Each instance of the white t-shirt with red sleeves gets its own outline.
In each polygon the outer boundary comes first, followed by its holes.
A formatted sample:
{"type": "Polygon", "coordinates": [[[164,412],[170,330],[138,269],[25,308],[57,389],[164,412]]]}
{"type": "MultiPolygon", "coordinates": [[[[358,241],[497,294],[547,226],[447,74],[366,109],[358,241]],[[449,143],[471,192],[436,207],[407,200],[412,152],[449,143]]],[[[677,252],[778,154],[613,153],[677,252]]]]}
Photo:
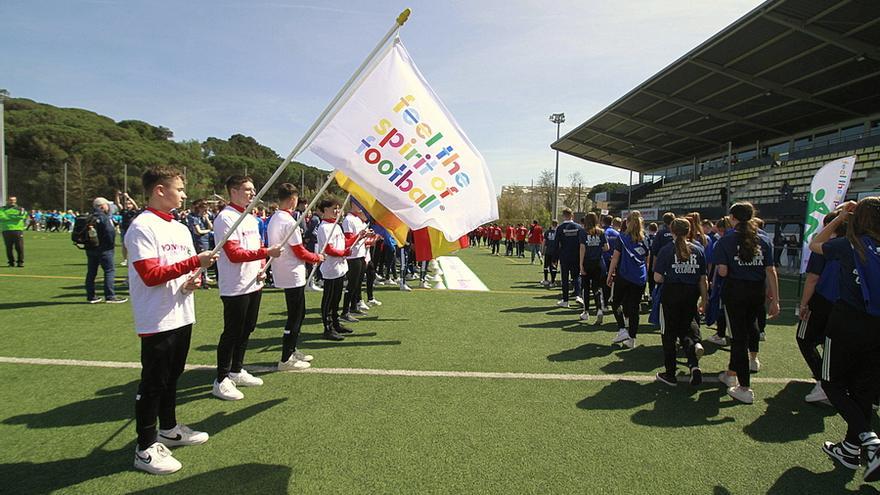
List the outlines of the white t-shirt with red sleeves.
{"type": "MultiPolygon", "coordinates": [[[[282,247],[280,256],[274,259],[272,263],[272,274],[275,287],[280,288],[294,288],[304,286],[307,280],[305,262],[294,254],[290,246],[302,245],[301,228],[297,226],[296,230],[282,247]]],[[[294,226],[296,222],[291,214],[284,210],[277,210],[269,220],[268,229],[268,238],[270,246],[280,245],[294,226]]]]}
{"type": "MultiPolygon", "coordinates": [[[[360,232],[366,229],[366,224],[358,217],[350,213],[345,216],[342,222],[342,229],[343,233],[356,235],[360,232]]],[[[366,256],[367,249],[365,245],[365,240],[363,237],[351,246],[351,254],[346,258],[349,259],[362,258],[366,256]]]]}
{"type": "Polygon", "coordinates": [[[345,275],[348,270],[348,265],[345,257],[332,256],[328,254],[322,248],[328,245],[333,248],[343,251],[345,250],[345,238],[341,228],[335,222],[323,220],[317,229],[317,246],[321,253],[325,254],[325,259],[320,266],[322,276],[326,279],[335,279],[345,275]]]}
{"type": "MultiPolygon", "coordinates": [[[[222,248],[217,263],[219,279],[220,296],[235,296],[247,294],[262,289],[264,283],[260,282],[250,283],[257,277],[265,260],[258,260],[240,263],[231,262],[222,248]]],[[[248,250],[257,250],[263,247],[260,234],[258,220],[249,213],[229,238],[229,241],[238,241],[240,248],[248,250]]],[[[218,242],[223,239],[227,232],[241,215],[239,211],[230,206],[226,206],[217,216],[214,221],[214,236],[218,242]]]]}
{"type": "Polygon", "coordinates": [[[189,229],[178,221],[164,219],[146,209],[133,220],[126,233],[124,240],[128,253],[129,289],[136,330],[139,335],[147,335],[176,329],[195,322],[194,295],[182,290],[189,276],[182,276],[156,286],[148,287],[137,273],[133,263],[143,260],[158,258],[160,265],[167,266],[186,260],[196,254],[189,229]]]}

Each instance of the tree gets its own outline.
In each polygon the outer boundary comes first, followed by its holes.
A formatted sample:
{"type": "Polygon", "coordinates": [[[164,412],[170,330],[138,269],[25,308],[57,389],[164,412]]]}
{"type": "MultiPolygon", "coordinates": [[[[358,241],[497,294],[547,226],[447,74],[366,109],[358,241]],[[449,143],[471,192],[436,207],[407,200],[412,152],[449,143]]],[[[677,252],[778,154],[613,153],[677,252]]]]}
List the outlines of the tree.
{"type": "Polygon", "coordinates": [[[589,194],[590,199],[595,201],[595,197],[597,193],[606,192],[614,192],[622,190],[626,190],[629,186],[626,184],[614,182],[606,182],[608,183],[603,183],[593,186],[589,194]]]}

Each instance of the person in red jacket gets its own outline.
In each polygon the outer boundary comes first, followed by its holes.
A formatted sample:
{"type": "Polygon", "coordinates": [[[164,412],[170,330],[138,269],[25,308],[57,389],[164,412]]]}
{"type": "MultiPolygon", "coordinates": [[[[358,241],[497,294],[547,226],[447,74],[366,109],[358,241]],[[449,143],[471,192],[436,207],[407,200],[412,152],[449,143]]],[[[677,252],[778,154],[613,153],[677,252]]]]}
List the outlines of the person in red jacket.
{"type": "Polygon", "coordinates": [[[507,225],[504,229],[504,236],[506,247],[506,252],[505,256],[512,256],[513,254],[514,243],[515,229],[513,225],[507,225]]]}
{"type": "Polygon", "coordinates": [[[528,234],[528,229],[521,223],[517,225],[515,236],[516,236],[517,257],[524,258],[525,256],[525,244],[526,238],[528,234]]]}
{"type": "Polygon", "coordinates": [[[531,264],[535,264],[536,256],[540,263],[543,260],[541,252],[541,247],[543,243],[543,229],[539,224],[537,220],[534,220],[528,233],[528,242],[531,255],[531,264]]]}

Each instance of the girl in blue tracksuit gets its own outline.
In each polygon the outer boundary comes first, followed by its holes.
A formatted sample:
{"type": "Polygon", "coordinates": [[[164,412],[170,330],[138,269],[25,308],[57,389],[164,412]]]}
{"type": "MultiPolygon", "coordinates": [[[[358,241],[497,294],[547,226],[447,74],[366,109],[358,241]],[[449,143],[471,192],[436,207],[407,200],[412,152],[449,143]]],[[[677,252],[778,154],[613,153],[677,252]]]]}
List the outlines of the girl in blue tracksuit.
{"type": "Polygon", "coordinates": [[[827,454],[845,466],[854,469],[858,468],[862,451],[866,454],[868,464],[863,478],[869,482],[880,479],[880,440],[871,428],[872,404],[880,392],[880,197],[867,197],[857,203],[850,201],[841,206],[841,213],[810,241],[810,251],[823,255],[827,262],[837,261],[839,265],[838,298],[832,308],[827,324],[821,373],[822,386],[830,402],[847,423],[847,432],[844,440],[838,443],[825,442],[823,449],[827,454]],[[833,232],[844,222],[848,222],[846,236],[832,239],[833,232]]]}
{"type": "MultiPolygon", "coordinates": [[[[808,402],[817,402],[828,400],[821,383],[822,356],[817,348],[824,342],[826,328],[833,304],[838,299],[839,269],[839,261],[827,261],[823,255],[816,253],[809,253],[809,258],[806,270],[806,279],[799,309],[799,319],[796,335],[796,342],[803,357],[817,383],[812,390],[804,399],[808,402]]],[[[842,222],[832,234],[833,238],[846,236],[846,225],[842,222]]],[[[823,225],[827,226],[839,213],[835,211],[824,216],[823,225]]]]}
{"type": "Polygon", "coordinates": [[[581,290],[583,291],[584,309],[580,317],[581,320],[588,320],[591,292],[595,301],[597,312],[596,325],[602,325],[604,304],[603,297],[603,288],[606,276],[606,267],[603,256],[609,249],[604,232],[598,225],[598,217],[594,212],[586,213],[584,220],[585,239],[580,248],[580,264],[581,290]]]}
{"type": "Polygon", "coordinates": [[[724,303],[724,317],[732,337],[728,370],[719,374],[719,380],[728,387],[728,395],[741,402],[751,404],[755,398],[750,385],[749,347],[756,345],[759,337],[755,323],[759,312],[765,311],[765,301],[769,300],[768,314],[772,318],[779,314],[778,282],[773,261],[773,247],[768,238],[760,234],[754,221],[755,211],[750,202],[734,203],[729,212],[735,229],[718,240],[714,248],[714,262],[718,276],[725,279],[721,298],[724,303]]]}
{"type": "Polygon", "coordinates": [[[699,385],[702,381],[702,373],[698,365],[698,357],[696,351],[697,340],[693,336],[691,325],[698,313],[697,302],[699,298],[704,312],[708,299],[708,287],[706,271],[706,261],[703,248],[700,244],[688,241],[687,237],[692,229],[688,219],[678,218],[671,223],[671,230],[674,240],[662,248],[656,256],[653,277],[656,283],[661,284],[661,310],[660,318],[665,370],[657,374],[657,380],[671,386],[676,386],[676,340],[680,341],[688,362],[688,366],[691,371],[691,385],[699,385]]]}
{"type": "Polygon", "coordinates": [[[644,294],[647,277],[646,260],[649,251],[644,238],[642,217],[639,211],[633,210],[628,216],[625,230],[621,232],[615,245],[608,272],[607,284],[612,287],[612,307],[619,330],[617,336],[613,339],[613,343],[622,343],[625,347],[634,348],[639,324],[639,307],[642,295],[644,294]]]}

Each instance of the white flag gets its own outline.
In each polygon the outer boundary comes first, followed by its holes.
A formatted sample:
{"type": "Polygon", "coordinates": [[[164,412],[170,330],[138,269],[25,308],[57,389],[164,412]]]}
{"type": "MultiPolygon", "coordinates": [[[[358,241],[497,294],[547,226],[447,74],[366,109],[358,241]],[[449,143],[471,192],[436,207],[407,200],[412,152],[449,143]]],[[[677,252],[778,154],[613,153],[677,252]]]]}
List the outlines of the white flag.
{"type": "Polygon", "coordinates": [[[453,117],[424,79],[400,41],[396,40],[391,48],[385,52],[330,121],[310,144],[310,150],[350,177],[412,229],[432,227],[442,232],[447,240],[454,241],[480,225],[498,219],[498,212],[494,186],[484,159],[457,124],[453,117]]]}
{"type": "Polygon", "coordinates": [[[805,273],[810,254],[809,243],[822,228],[824,216],[834,210],[844,199],[849,186],[856,159],[855,155],[830,162],[823,166],[812,179],[808,202],[805,222],[801,261],[801,273],[805,273]]]}

